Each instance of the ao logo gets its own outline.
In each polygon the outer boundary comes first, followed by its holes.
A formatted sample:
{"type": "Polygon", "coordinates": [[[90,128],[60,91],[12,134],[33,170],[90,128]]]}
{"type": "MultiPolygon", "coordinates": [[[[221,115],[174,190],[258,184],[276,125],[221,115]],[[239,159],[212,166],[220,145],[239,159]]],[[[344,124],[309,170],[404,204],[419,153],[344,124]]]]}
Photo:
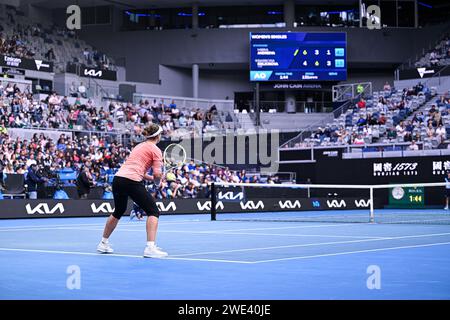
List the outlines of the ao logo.
{"type": "Polygon", "coordinates": [[[240,203],[241,209],[245,210],[249,210],[264,209],[264,204],[261,200],[256,203],[256,204],[252,201],[243,202],[241,201],[240,203]]]}
{"type": "Polygon", "coordinates": [[[281,201],[280,199],[279,204],[280,208],[283,209],[288,209],[301,208],[301,204],[299,200],[294,201],[293,204],[291,200],[281,201]]]}
{"type": "Polygon", "coordinates": [[[90,69],[90,70],[85,69],[84,72],[84,74],[85,76],[100,77],[102,76],[102,71],[100,70],[96,72],[94,69],[90,69]]]}
{"type": "Polygon", "coordinates": [[[333,201],[327,200],[327,204],[329,208],[337,208],[346,207],[346,202],[343,200],[340,201],[336,200],[331,200],[333,201]]]}
{"type": "Polygon", "coordinates": [[[254,78],[255,79],[262,79],[260,80],[266,79],[267,76],[266,73],[262,72],[260,73],[255,73],[254,78]]]}
{"type": "Polygon", "coordinates": [[[113,209],[110,203],[103,203],[97,207],[95,203],[92,203],[91,206],[92,212],[95,213],[113,213],[114,211],[114,207],[113,209]]]}
{"type": "MultiPolygon", "coordinates": [[[[203,203],[202,204],[199,200],[197,203],[197,207],[199,211],[211,210],[211,201],[206,201],[203,203]]],[[[220,201],[216,203],[216,209],[224,210],[224,204],[220,201]]]]}
{"type": "Polygon", "coordinates": [[[223,200],[221,199],[232,200],[238,200],[236,199],[242,200],[243,198],[243,192],[240,192],[235,194],[231,191],[229,191],[224,193],[220,192],[218,194],[218,199],[223,200]]]}
{"type": "Polygon", "coordinates": [[[313,201],[312,204],[314,208],[316,208],[320,207],[320,201],[313,201]]]}
{"type": "Polygon", "coordinates": [[[354,200],[355,205],[359,208],[359,207],[363,207],[365,208],[370,206],[370,200],[365,201],[364,199],[359,199],[361,200],[354,200]]]}
{"type": "Polygon", "coordinates": [[[64,212],[64,207],[62,203],[57,203],[54,207],[50,209],[49,205],[46,203],[41,203],[39,204],[33,208],[32,208],[30,204],[27,204],[26,207],[27,214],[31,215],[36,213],[41,214],[52,214],[59,210],[61,214],[64,212]]]}
{"type": "Polygon", "coordinates": [[[163,212],[165,212],[170,211],[168,210],[175,211],[176,209],[176,204],[173,202],[169,202],[166,207],[163,202],[157,202],[156,204],[159,210],[163,212]]]}

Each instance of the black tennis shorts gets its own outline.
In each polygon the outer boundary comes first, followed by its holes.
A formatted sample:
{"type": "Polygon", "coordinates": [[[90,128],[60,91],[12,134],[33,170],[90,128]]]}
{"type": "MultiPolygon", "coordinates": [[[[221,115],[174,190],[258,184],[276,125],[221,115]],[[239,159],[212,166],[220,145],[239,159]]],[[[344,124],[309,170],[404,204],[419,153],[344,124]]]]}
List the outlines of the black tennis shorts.
{"type": "Polygon", "coordinates": [[[446,188],[446,197],[449,198],[450,198],[450,189],[446,188]]]}
{"type": "Polygon", "coordinates": [[[159,217],[159,210],[154,199],[144,186],[143,182],[139,182],[126,178],[118,176],[115,176],[112,185],[115,207],[113,215],[115,218],[120,219],[127,209],[128,200],[129,196],[148,216],[152,216],[159,217]]]}

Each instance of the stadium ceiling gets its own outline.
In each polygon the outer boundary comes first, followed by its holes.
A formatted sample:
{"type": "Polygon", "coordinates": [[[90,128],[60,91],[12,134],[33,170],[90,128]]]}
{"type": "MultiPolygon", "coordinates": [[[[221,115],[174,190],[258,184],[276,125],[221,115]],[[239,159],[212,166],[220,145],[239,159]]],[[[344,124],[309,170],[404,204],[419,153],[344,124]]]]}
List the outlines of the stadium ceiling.
{"type": "MultiPolygon", "coordinates": [[[[195,2],[204,7],[213,6],[251,5],[282,5],[284,1],[282,0],[22,0],[21,3],[29,3],[41,7],[50,9],[57,8],[63,8],[73,4],[77,4],[82,7],[109,5],[131,9],[134,8],[165,8],[190,7],[195,2]]],[[[299,4],[313,5],[322,4],[354,4],[358,3],[358,0],[341,0],[337,1],[327,0],[293,0],[299,4]]]]}

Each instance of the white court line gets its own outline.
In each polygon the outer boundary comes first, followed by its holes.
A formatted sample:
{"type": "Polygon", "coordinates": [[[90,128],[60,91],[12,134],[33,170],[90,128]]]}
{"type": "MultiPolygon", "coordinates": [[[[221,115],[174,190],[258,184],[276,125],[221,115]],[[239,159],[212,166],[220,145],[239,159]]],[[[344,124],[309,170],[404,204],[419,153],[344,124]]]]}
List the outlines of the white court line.
{"type": "MultiPolygon", "coordinates": [[[[334,238],[344,238],[365,239],[384,239],[388,237],[372,236],[356,236],[338,235],[334,235],[312,234],[288,234],[266,233],[255,233],[235,232],[237,233],[229,232],[210,232],[213,233],[221,234],[238,235],[247,235],[268,236],[277,236],[298,237],[313,237],[334,238]]],[[[161,232],[173,232],[171,231],[162,231],[161,229],[161,232]]]]}
{"type": "MultiPolygon", "coordinates": [[[[158,230],[158,233],[174,233],[195,234],[199,234],[230,235],[245,235],[268,236],[276,236],[299,237],[311,237],[334,238],[340,238],[369,239],[384,239],[390,237],[370,236],[358,236],[336,235],[310,234],[288,234],[266,233],[257,233],[233,232],[211,231],[200,231],[178,230],[158,230]]],[[[72,230],[93,231],[101,231],[104,229],[96,228],[98,229],[90,228],[62,228],[72,230]]],[[[143,232],[144,230],[127,229],[119,228],[114,231],[131,232],[143,232]]]]}
{"type": "MultiPolygon", "coordinates": [[[[86,227],[104,226],[104,223],[99,223],[95,224],[71,224],[61,225],[39,226],[10,227],[6,227],[0,228],[0,232],[5,231],[22,231],[45,230],[51,230],[59,228],[65,229],[80,226],[78,227],[88,226],[86,227]]],[[[280,227],[260,228],[232,229],[220,230],[221,232],[236,231],[271,230],[294,229],[326,227],[351,226],[355,224],[326,224],[322,225],[312,225],[300,226],[280,227]]],[[[187,222],[171,222],[159,223],[160,226],[166,225],[187,224],[203,222],[212,223],[208,220],[204,221],[200,220],[186,220],[187,222]]],[[[133,225],[129,224],[120,224],[120,221],[117,230],[119,230],[120,226],[128,227],[129,226],[142,226],[141,224],[137,224],[133,225]]],[[[226,221],[226,223],[235,223],[240,221],[226,221]]],[[[183,232],[181,229],[179,232],[183,232]]],[[[205,231],[206,234],[208,231],[205,231]]]]}
{"type": "MultiPolygon", "coordinates": [[[[113,254],[104,254],[88,252],[61,251],[55,250],[26,249],[10,248],[0,248],[0,251],[26,252],[41,253],[61,254],[76,255],[96,256],[101,257],[101,256],[118,257],[139,258],[143,259],[142,255],[113,254]]],[[[251,264],[255,262],[247,261],[234,260],[212,259],[188,258],[183,258],[174,256],[172,257],[170,256],[159,260],[177,260],[196,261],[219,262],[228,263],[251,264]]]]}
{"type": "Polygon", "coordinates": [[[449,245],[450,242],[444,242],[440,243],[436,243],[417,245],[403,246],[391,247],[372,249],[353,251],[334,253],[314,255],[305,256],[291,257],[275,259],[264,260],[254,261],[254,263],[262,263],[282,261],[293,260],[307,259],[325,257],[333,256],[346,255],[362,253],[373,252],[393,250],[402,249],[416,248],[423,247],[427,247],[445,245],[449,245]]]}
{"type": "MultiPolygon", "coordinates": [[[[435,243],[418,245],[403,246],[391,247],[372,249],[353,251],[323,254],[315,255],[292,257],[254,261],[244,261],[212,259],[184,258],[182,258],[175,256],[165,258],[165,260],[175,260],[192,261],[215,262],[243,264],[253,264],[282,261],[306,259],[334,256],[356,254],[360,253],[375,252],[393,250],[426,247],[445,245],[450,245],[450,242],[443,242],[439,243],[435,243]]],[[[136,255],[114,254],[104,254],[81,252],[57,251],[46,250],[28,249],[0,248],[0,251],[32,252],[59,254],[85,255],[92,256],[108,256],[117,257],[140,258],[144,257],[136,255]]]]}
{"type": "MultiPolygon", "coordinates": [[[[0,231],[11,231],[18,230],[16,231],[39,230],[48,230],[61,227],[62,228],[66,227],[70,228],[75,227],[81,227],[85,226],[89,227],[96,226],[100,226],[104,227],[105,223],[97,223],[93,224],[67,224],[57,225],[25,226],[4,227],[0,227],[0,231]]],[[[159,225],[169,225],[188,224],[193,223],[206,222],[210,223],[210,220],[181,220],[183,221],[175,222],[168,221],[166,222],[159,222],[159,225]]],[[[134,224],[135,222],[124,221],[123,224],[119,222],[119,226],[141,226],[144,224],[134,224]]],[[[142,223],[146,223],[143,220],[142,223]]]]}
{"type": "MultiPolygon", "coordinates": [[[[287,234],[265,233],[258,233],[232,232],[212,231],[205,231],[171,230],[158,230],[158,233],[172,233],[195,234],[201,234],[206,235],[210,234],[217,235],[241,235],[268,236],[274,236],[297,237],[309,237],[332,238],[362,239],[383,239],[387,237],[371,236],[356,236],[334,235],[307,234],[287,234]]],[[[91,231],[103,231],[103,228],[98,228],[90,227],[86,228],[66,227],[59,227],[55,228],[42,228],[38,229],[34,228],[32,230],[28,229],[24,229],[24,231],[31,231],[54,230],[68,230],[91,231]]],[[[130,229],[118,228],[114,231],[127,232],[137,232],[141,233],[145,230],[137,229],[130,229]]],[[[17,231],[21,231],[21,229],[17,229],[13,230],[1,230],[0,232],[17,231]]]]}
{"type": "MultiPolygon", "coordinates": [[[[229,229],[221,230],[219,231],[225,232],[246,231],[250,231],[269,230],[273,230],[294,229],[312,228],[325,227],[335,227],[348,226],[352,226],[356,224],[354,223],[345,224],[339,223],[335,223],[333,224],[325,224],[315,225],[317,224],[311,225],[294,226],[284,227],[275,227],[259,228],[255,228],[235,229],[229,229]]],[[[361,223],[364,224],[366,223],[361,223]]]]}
{"type": "Polygon", "coordinates": [[[183,254],[175,255],[173,256],[179,257],[199,255],[213,254],[228,253],[236,252],[257,251],[263,250],[282,249],[289,248],[308,247],[328,245],[344,244],[355,243],[359,243],[376,241],[391,240],[397,240],[415,238],[438,236],[450,235],[450,233],[441,233],[439,234],[432,234],[414,235],[393,237],[379,238],[371,239],[355,240],[343,241],[325,242],[302,244],[293,245],[277,246],[265,247],[253,248],[237,249],[217,251],[202,252],[183,254]]]}
{"type": "MultiPolygon", "coordinates": [[[[93,226],[104,225],[104,222],[100,222],[96,223],[88,223],[78,224],[74,223],[49,225],[44,224],[42,225],[30,225],[18,226],[4,227],[0,227],[0,231],[2,229],[25,228],[32,228],[47,227],[56,226],[60,227],[71,226],[93,226]]],[[[187,220],[165,221],[163,220],[158,223],[163,224],[176,224],[190,222],[206,222],[210,223],[211,221],[210,220],[190,219],[185,219],[187,220]]],[[[134,224],[139,221],[122,220],[119,224],[131,224],[135,225],[134,224]]],[[[91,218],[104,218],[106,222],[107,217],[106,216],[104,217],[88,217],[91,218]]],[[[125,217],[121,219],[125,219],[129,217],[127,216],[123,216],[125,217]]],[[[233,222],[235,223],[237,221],[226,221],[229,222],[233,222]]],[[[146,221],[141,221],[144,222],[146,221]]]]}

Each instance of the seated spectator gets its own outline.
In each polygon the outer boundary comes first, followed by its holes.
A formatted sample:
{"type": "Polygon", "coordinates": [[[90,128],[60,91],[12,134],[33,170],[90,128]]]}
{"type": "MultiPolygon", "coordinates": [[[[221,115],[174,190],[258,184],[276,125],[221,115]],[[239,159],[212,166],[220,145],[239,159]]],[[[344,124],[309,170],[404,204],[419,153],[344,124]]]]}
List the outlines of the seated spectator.
{"type": "Polygon", "coordinates": [[[86,88],[83,83],[84,82],[81,82],[78,88],[78,93],[79,93],[81,97],[86,98],[87,98],[86,88]]]}
{"type": "Polygon", "coordinates": [[[438,127],[435,132],[437,137],[439,138],[442,143],[443,139],[444,141],[446,137],[446,131],[445,127],[441,123],[438,127]]]}
{"type": "Polygon", "coordinates": [[[381,113],[379,118],[378,119],[378,124],[380,125],[384,125],[386,122],[386,118],[384,113],[381,113]]]}
{"type": "Polygon", "coordinates": [[[358,108],[361,109],[366,108],[366,101],[363,99],[361,99],[357,104],[358,108]]]}
{"type": "Polygon", "coordinates": [[[76,87],[75,82],[72,82],[72,83],[69,89],[69,95],[72,97],[78,97],[78,91],[76,87]]]}
{"type": "Polygon", "coordinates": [[[419,148],[415,140],[412,140],[411,144],[407,147],[407,150],[415,151],[419,150],[419,148]]]}
{"type": "Polygon", "coordinates": [[[358,135],[357,135],[353,142],[353,144],[358,145],[366,144],[365,143],[364,139],[361,134],[360,134],[358,135]]]}
{"type": "Polygon", "coordinates": [[[435,132],[435,131],[431,123],[430,123],[427,128],[426,131],[427,136],[430,138],[432,138],[434,136],[435,132]]]}
{"type": "Polygon", "coordinates": [[[367,122],[366,118],[363,117],[363,115],[360,115],[360,118],[358,120],[356,124],[358,125],[356,126],[363,126],[367,124],[367,122]]]}
{"type": "Polygon", "coordinates": [[[391,88],[390,84],[386,81],[384,86],[383,89],[385,92],[391,92],[391,88]]]}

